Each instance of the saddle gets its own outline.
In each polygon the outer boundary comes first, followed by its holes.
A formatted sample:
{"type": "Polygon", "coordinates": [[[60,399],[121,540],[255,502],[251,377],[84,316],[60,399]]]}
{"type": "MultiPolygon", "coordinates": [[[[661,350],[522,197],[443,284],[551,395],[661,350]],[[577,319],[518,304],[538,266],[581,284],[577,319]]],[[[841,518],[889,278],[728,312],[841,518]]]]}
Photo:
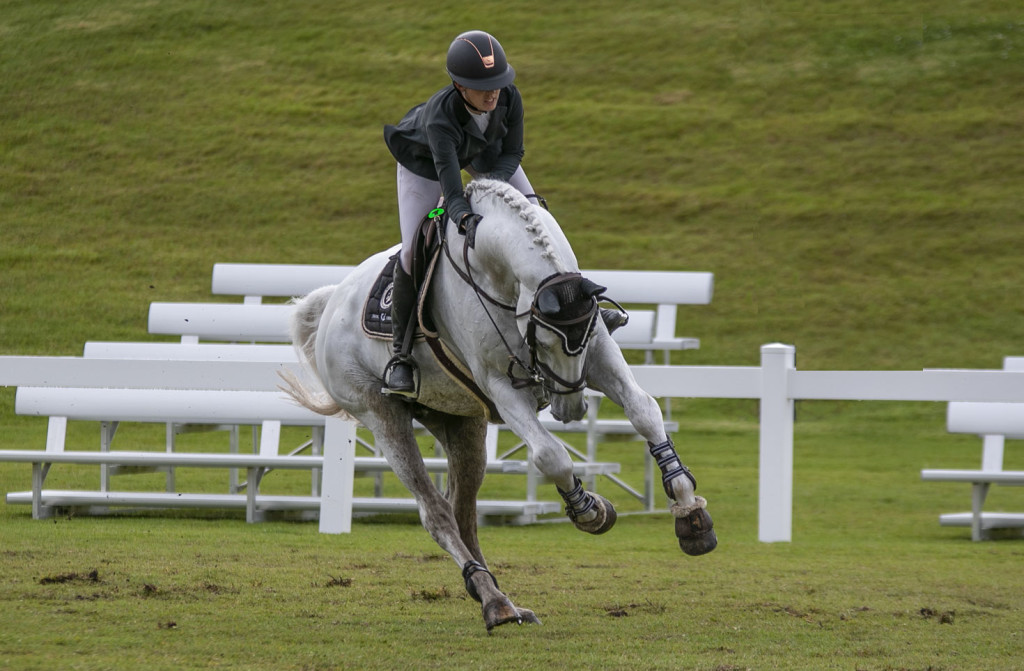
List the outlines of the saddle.
{"type": "MultiPolygon", "coordinates": [[[[421,320],[428,319],[424,306],[429,294],[429,281],[433,269],[441,251],[441,242],[443,234],[443,211],[439,207],[430,214],[440,213],[433,217],[429,215],[422,220],[417,231],[411,276],[417,291],[418,297],[416,313],[419,328],[416,335],[417,340],[422,340],[424,336],[421,320]]],[[[393,336],[391,312],[394,268],[399,256],[397,253],[390,257],[371,287],[370,291],[364,303],[362,325],[364,333],[371,338],[390,340],[393,336]]],[[[432,323],[428,329],[432,334],[434,330],[432,323]]]]}
{"type": "MultiPolygon", "coordinates": [[[[431,295],[430,284],[434,269],[441,255],[445,221],[444,211],[438,207],[420,223],[416,237],[416,244],[411,275],[417,290],[416,327],[414,338],[416,342],[426,341],[436,361],[455,383],[476,398],[483,408],[489,422],[502,422],[499,412],[491,400],[475,382],[468,368],[454,356],[439,336],[434,325],[430,320],[428,306],[431,295]]],[[[368,337],[390,341],[393,337],[391,311],[394,266],[398,261],[398,253],[390,257],[371,287],[364,304],[362,322],[363,331],[368,337]]]]}

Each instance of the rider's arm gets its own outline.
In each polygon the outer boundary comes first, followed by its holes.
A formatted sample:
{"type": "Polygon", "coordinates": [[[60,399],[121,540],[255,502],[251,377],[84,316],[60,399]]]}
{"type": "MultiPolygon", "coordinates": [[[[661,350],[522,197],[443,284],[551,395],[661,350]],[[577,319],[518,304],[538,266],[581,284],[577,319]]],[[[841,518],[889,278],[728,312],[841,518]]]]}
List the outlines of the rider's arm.
{"type": "Polygon", "coordinates": [[[522,99],[518,91],[514,86],[509,86],[510,93],[507,110],[504,119],[507,131],[502,140],[502,150],[489,173],[494,177],[505,181],[509,180],[519,167],[525,152],[524,143],[524,115],[522,99]]]}
{"type": "Polygon", "coordinates": [[[444,198],[444,206],[450,219],[457,222],[472,210],[464,197],[461,169],[458,156],[458,147],[461,140],[461,129],[444,124],[433,124],[428,127],[427,132],[437,174],[444,198]]]}

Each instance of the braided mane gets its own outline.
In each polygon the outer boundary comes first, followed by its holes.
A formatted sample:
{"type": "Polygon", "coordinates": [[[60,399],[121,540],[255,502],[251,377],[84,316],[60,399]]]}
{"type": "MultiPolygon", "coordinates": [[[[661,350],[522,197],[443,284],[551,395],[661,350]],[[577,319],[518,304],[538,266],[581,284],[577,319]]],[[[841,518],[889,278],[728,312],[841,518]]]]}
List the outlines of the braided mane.
{"type": "Polygon", "coordinates": [[[536,210],[527,198],[516,189],[506,182],[489,179],[478,179],[469,183],[465,190],[466,197],[472,202],[479,202],[484,198],[488,198],[496,204],[503,204],[523,222],[525,230],[534,236],[533,243],[542,249],[541,257],[555,262],[559,262],[559,257],[547,232],[544,223],[537,215],[536,210]]]}

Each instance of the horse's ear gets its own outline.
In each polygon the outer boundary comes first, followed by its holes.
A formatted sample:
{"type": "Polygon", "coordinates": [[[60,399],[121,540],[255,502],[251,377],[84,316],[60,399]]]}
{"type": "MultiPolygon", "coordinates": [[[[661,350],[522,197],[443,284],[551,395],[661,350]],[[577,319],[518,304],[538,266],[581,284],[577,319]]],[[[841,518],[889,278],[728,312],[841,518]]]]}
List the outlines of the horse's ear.
{"type": "Polygon", "coordinates": [[[559,313],[561,309],[557,294],[549,289],[543,289],[537,297],[537,306],[542,314],[551,315],[555,315],[559,313]]]}
{"type": "Polygon", "coordinates": [[[607,288],[599,285],[584,277],[581,282],[581,290],[584,295],[595,297],[604,294],[607,288]]]}

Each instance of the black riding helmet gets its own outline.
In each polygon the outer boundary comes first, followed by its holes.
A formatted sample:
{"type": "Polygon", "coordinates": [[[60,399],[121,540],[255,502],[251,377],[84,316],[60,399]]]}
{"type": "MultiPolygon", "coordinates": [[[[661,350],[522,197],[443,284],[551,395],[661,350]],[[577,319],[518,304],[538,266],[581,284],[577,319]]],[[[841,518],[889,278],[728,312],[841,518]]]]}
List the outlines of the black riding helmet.
{"type": "Polygon", "coordinates": [[[503,88],[511,84],[515,76],[515,71],[508,63],[502,47],[494,37],[484,31],[470,31],[461,34],[454,39],[449,47],[447,55],[447,71],[452,80],[463,86],[474,90],[489,91],[503,88]]]}

